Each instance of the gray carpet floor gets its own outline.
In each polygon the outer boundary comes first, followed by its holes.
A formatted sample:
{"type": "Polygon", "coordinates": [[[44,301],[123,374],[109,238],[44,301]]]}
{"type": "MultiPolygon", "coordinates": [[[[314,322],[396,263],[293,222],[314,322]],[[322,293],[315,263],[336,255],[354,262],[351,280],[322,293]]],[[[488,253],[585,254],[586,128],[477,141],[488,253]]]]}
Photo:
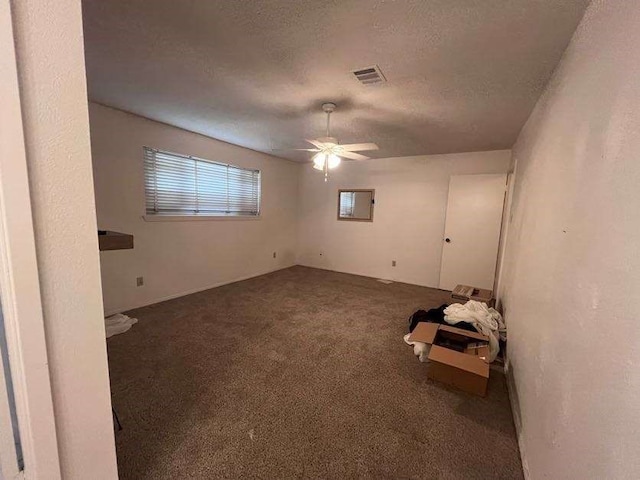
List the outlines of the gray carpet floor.
{"type": "Polygon", "coordinates": [[[386,285],[369,278],[302,267],[296,267],[128,312],[140,320],[130,331],[107,340],[113,402],[124,428],[115,435],[121,479],[248,478],[276,479],[301,478],[521,479],[522,471],[504,375],[492,370],[487,398],[474,397],[426,380],[426,364],[421,364],[401,338],[408,328],[407,318],[415,309],[436,307],[447,301],[448,292],[398,283],[386,285]]]}

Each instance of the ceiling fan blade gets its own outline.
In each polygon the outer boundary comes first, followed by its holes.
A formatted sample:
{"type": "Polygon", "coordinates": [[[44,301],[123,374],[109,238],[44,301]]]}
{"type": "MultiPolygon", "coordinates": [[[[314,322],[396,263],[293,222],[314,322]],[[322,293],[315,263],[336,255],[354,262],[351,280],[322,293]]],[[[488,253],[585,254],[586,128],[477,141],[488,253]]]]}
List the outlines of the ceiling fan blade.
{"type": "Polygon", "coordinates": [[[346,159],[357,160],[367,160],[370,158],[368,157],[357,153],[351,152],[341,152],[337,155],[346,159]]]}
{"type": "Polygon", "coordinates": [[[319,152],[320,150],[316,148],[316,149],[295,148],[294,148],[289,148],[285,149],[273,149],[270,151],[277,152],[296,151],[302,151],[315,152],[319,152]]]}
{"type": "Polygon", "coordinates": [[[340,149],[347,152],[360,151],[377,150],[380,148],[374,143],[361,143],[359,144],[353,144],[339,145],[340,149]]]}
{"type": "Polygon", "coordinates": [[[314,140],[306,139],[307,142],[310,143],[316,147],[320,149],[322,149],[323,145],[323,143],[316,140],[314,140]]]}

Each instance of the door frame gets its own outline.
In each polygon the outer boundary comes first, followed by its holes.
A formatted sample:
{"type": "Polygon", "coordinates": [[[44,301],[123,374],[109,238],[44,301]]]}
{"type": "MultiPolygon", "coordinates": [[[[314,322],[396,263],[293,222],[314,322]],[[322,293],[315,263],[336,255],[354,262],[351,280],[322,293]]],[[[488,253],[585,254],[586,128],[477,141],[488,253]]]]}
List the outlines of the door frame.
{"type": "Polygon", "coordinates": [[[507,183],[502,224],[499,249],[498,266],[494,286],[494,296],[496,299],[496,308],[501,308],[502,304],[502,299],[504,287],[503,282],[505,271],[505,263],[508,237],[513,215],[513,204],[518,163],[517,158],[513,158],[512,167],[507,175],[507,183]]]}
{"type": "Polygon", "coordinates": [[[17,478],[34,479],[39,478],[60,479],[60,467],[44,326],[30,194],[20,96],[10,0],[0,0],[0,51],[5,52],[0,58],[0,96],[3,100],[3,106],[0,110],[0,292],[16,407],[25,469],[20,470],[15,459],[15,452],[1,450],[12,447],[5,436],[11,435],[11,445],[13,440],[12,432],[0,431],[0,471],[7,480],[17,478]]]}

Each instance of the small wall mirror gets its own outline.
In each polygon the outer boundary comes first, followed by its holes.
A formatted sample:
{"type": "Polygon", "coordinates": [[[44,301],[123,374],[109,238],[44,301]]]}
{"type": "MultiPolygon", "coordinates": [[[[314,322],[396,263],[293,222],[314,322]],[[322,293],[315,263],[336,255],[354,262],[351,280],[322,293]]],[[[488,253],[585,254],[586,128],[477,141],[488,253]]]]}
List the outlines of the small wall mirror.
{"type": "Polygon", "coordinates": [[[349,190],[345,189],[338,192],[338,220],[364,221],[373,222],[374,195],[375,190],[371,189],[353,189],[349,190]]]}

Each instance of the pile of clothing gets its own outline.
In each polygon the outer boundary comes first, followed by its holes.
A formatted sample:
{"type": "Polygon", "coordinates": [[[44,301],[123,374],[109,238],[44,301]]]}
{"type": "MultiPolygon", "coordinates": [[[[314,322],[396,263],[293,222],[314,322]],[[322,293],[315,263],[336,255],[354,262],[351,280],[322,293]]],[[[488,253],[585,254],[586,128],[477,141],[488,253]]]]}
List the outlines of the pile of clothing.
{"type": "Polygon", "coordinates": [[[500,313],[493,308],[489,308],[486,303],[470,300],[464,304],[443,305],[430,311],[419,310],[410,317],[409,334],[404,336],[404,341],[414,347],[414,352],[421,362],[426,362],[429,351],[429,346],[420,342],[413,342],[409,340],[411,333],[419,322],[428,322],[453,325],[462,329],[479,332],[489,338],[490,359],[493,363],[500,350],[499,340],[506,341],[506,327],[500,313]]]}

